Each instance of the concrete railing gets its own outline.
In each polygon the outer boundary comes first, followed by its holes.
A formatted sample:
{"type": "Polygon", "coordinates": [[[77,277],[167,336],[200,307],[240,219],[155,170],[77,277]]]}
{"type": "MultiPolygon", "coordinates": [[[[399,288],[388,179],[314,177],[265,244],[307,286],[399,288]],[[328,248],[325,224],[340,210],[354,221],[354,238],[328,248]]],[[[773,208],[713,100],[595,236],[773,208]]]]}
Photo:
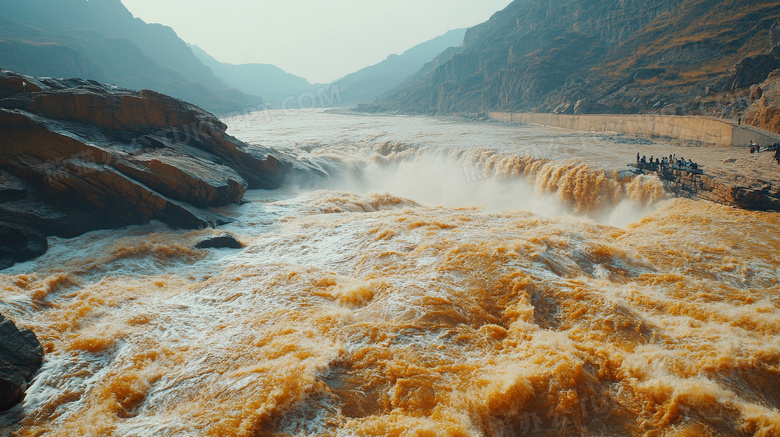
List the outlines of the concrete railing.
{"type": "Polygon", "coordinates": [[[740,126],[735,122],[719,119],[695,116],[633,115],[572,115],[541,113],[522,113],[492,112],[488,114],[490,118],[502,121],[558,127],[573,130],[597,132],[609,132],[668,137],[723,146],[747,147],[751,140],[762,145],[780,142],[780,135],[748,126],[740,126]]]}

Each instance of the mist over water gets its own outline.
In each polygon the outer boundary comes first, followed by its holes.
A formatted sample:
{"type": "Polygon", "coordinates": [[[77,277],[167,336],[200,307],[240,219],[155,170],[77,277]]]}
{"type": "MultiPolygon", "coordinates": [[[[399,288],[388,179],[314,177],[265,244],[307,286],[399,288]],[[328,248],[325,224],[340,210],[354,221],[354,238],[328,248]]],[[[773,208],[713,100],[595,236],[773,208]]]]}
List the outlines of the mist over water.
{"type": "Polygon", "coordinates": [[[528,210],[547,216],[575,214],[606,223],[624,225],[652,210],[647,208],[665,197],[661,183],[650,178],[627,179],[617,175],[633,157],[636,139],[580,134],[549,128],[522,128],[496,123],[474,123],[456,119],[372,116],[350,117],[319,112],[302,114],[298,117],[282,117],[283,112],[269,111],[272,115],[233,118],[232,131],[249,141],[279,147],[304,160],[315,164],[331,176],[327,181],[314,184],[319,188],[360,193],[390,193],[428,205],[456,207],[475,206],[498,210],[528,210]],[[283,125],[280,136],[273,127],[283,125]],[[322,138],[336,139],[323,142],[322,138]],[[257,129],[258,124],[268,125],[257,129]]]}
{"type": "Polygon", "coordinates": [[[778,435],[780,431],[780,306],[778,214],[750,212],[699,201],[667,198],[658,179],[622,177],[619,171],[636,154],[637,140],[537,128],[420,117],[360,117],[313,112],[261,121],[252,117],[230,119],[231,133],[246,141],[280,149],[326,171],[331,177],[312,186],[308,180],[276,192],[248,192],[248,203],[218,210],[235,221],[225,227],[247,245],[243,251],[192,249],[199,240],[220,230],[174,231],[158,224],[91,233],[71,240],[52,240],[52,249],[41,258],[0,273],[0,312],[35,331],[47,352],[46,363],[28,391],[24,405],[2,415],[3,435],[242,436],[339,436],[778,435]]]}

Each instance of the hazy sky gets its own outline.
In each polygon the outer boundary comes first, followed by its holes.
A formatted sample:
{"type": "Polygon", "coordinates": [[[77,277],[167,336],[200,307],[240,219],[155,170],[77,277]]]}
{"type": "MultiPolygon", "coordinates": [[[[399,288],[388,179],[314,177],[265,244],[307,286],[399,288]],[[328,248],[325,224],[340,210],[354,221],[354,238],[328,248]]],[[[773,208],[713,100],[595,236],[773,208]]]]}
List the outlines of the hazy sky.
{"type": "Polygon", "coordinates": [[[137,17],[152,23],[160,23],[172,27],[183,40],[201,47],[220,61],[238,64],[245,63],[261,63],[274,64],[289,72],[303,77],[312,82],[330,82],[350,73],[383,60],[391,53],[399,54],[417,44],[431,39],[455,28],[470,27],[485,21],[494,13],[506,7],[512,0],[238,0],[122,0],[123,4],[137,17]]]}

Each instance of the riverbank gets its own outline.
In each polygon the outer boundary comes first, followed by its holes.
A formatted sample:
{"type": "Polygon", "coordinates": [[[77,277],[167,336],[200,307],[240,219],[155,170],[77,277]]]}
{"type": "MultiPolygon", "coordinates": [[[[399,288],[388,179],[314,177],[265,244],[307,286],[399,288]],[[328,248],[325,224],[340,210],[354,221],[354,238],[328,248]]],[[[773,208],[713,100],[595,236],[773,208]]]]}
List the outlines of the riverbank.
{"type": "Polygon", "coordinates": [[[244,429],[250,435],[394,435],[401,429],[420,434],[438,428],[453,435],[498,434],[643,436],[674,431],[689,435],[779,434],[778,380],[780,309],[776,308],[780,216],[680,198],[666,200],[656,180],[644,177],[621,185],[602,170],[624,168],[639,147],[649,154],[666,148],[704,153],[711,147],[678,146],[668,141],[560,132],[555,129],[426,117],[338,116],[313,112],[252,125],[237,117],[225,121],[236,138],[249,144],[274,144],[344,176],[311,189],[249,190],[241,205],[229,205],[214,211],[233,220],[218,231],[173,230],[160,223],[89,233],[70,239],[54,239],[48,254],[0,273],[0,312],[37,333],[46,350],[46,363],[28,390],[24,403],[0,415],[0,428],[14,435],[224,435],[226,430],[244,429]],[[206,237],[228,231],[246,247],[241,251],[192,249],[206,237]]]}
{"type": "Polygon", "coordinates": [[[649,170],[639,170],[644,174],[656,174],[663,182],[668,192],[684,197],[698,198],[730,206],[753,210],[780,211],[780,167],[773,159],[773,153],[750,154],[747,146],[751,140],[761,144],[780,142],[780,135],[747,126],[739,126],[731,121],[699,117],[641,115],[577,115],[510,113],[492,112],[489,117],[499,121],[556,127],[569,130],[671,138],[676,141],[652,142],[638,146],[636,150],[615,151],[620,155],[625,155],[626,164],[634,162],[637,153],[651,157],[660,157],[674,155],[692,160],[700,164],[705,174],[697,175],[683,171],[656,172],[649,170]]]}
{"type": "Polygon", "coordinates": [[[71,238],[93,230],[118,228],[158,220],[174,228],[196,229],[224,224],[229,220],[208,210],[240,202],[247,189],[274,189],[280,187],[286,178],[296,173],[296,163],[268,147],[251,146],[226,134],[227,126],[214,116],[191,104],[149,90],[137,91],[127,90],[89,80],[40,78],[0,70],[0,270],[47,252],[46,237],[71,238]]]}
{"type": "Polygon", "coordinates": [[[726,205],[750,210],[769,211],[780,211],[780,186],[758,179],[736,178],[717,170],[710,170],[710,173],[697,173],[665,167],[653,169],[649,168],[638,168],[639,173],[659,176],[667,191],[682,197],[703,199],[726,205]]]}
{"type": "Polygon", "coordinates": [[[752,141],[761,144],[771,144],[780,141],[780,135],[729,120],[695,116],[637,115],[574,115],[539,113],[524,113],[490,112],[487,117],[500,121],[558,127],[573,130],[596,132],[614,132],[630,134],[667,137],[687,141],[697,141],[702,143],[720,146],[745,147],[752,141]]]}

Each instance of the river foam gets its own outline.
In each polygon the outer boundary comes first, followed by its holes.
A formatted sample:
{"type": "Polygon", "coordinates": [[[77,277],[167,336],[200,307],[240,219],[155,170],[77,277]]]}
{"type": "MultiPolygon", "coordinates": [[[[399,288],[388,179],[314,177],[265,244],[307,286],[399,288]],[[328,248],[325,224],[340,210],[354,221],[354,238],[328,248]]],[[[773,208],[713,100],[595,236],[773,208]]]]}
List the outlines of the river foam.
{"type": "Polygon", "coordinates": [[[498,127],[509,140],[479,124],[405,118],[398,128],[397,119],[338,118],[316,142],[294,129],[306,120],[280,120],[280,147],[331,170],[348,168],[320,186],[248,193],[249,203],[219,210],[236,221],[226,227],[247,246],[243,251],[191,249],[211,231],[182,232],[156,224],[56,241],[45,257],[16,266],[0,275],[0,311],[37,333],[47,353],[45,365],[29,389],[24,404],[2,416],[6,434],[24,436],[118,435],[127,436],[231,435],[430,436],[615,435],[777,435],[780,430],[780,308],[778,215],[738,210],[706,202],[664,197],[655,179],[622,179],[612,164],[601,167],[566,156],[537,156],[510,145],[520,136],[532,141],[534,134],[519,127],[498,127]],[[360,129],[382,133],[368,137],[360,129]]]}

